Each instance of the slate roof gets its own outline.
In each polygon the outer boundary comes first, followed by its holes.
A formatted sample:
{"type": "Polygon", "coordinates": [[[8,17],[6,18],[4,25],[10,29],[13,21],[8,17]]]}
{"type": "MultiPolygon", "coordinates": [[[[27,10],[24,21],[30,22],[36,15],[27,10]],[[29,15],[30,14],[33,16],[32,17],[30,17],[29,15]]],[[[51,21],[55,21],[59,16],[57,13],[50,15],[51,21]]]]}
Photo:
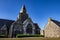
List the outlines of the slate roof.
{"type": "Polygon", "coordinates": [[[40,29],[37,23],[34,23],[36,29],[40,29]]]}
{"type": "Polygon", "coordinates": [[[50,20],[52,21],[57,25],[60,27],[60,21],[54,20],[50,20]]]}
{"type": "Polygon", "coordinates": [[[9,29],[9,28],[14,21],[15,20],[10,20],[4,19],[0,19],[0,28],[5,25],[6,25],[8,29],[9,29]]]}

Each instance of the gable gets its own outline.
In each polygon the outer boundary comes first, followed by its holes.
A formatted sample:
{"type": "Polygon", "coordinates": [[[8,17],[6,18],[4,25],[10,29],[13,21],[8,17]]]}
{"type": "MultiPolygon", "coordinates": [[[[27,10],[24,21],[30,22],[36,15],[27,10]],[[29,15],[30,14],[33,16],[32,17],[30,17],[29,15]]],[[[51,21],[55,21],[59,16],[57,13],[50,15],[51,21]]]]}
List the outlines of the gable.
{"type": "Polygon", "coordinates": [[[35,26],[31,19],[29,18],[27,19],[23,22],[23,27],[27,27],[28,24],[31,24],[34,28],[35,26]]]}
{"type": "Polygon", "coordinates": [[[24,24],[28,23],[26,22],[33,23],[31,19],[30,18],[26,19],[23,23],[24,24]]]}
{"type": "Polygon", "coordinates": [[[7,29],[9,29],[11,25],[14,21],[15,20],[10,20],[4,19],[0,19],[0,29],[6,24],[7,29]]]}
{"type": "Polygon", "coordinates": [[[60,27],[58,25],[59,23],[51,20],[49,21],[48,22],[45,27],[44,29],[46,30],[47,28],[49,31],[50,27],[52,29],[56,28],[55,29],[60,27]],[[56,25],[56,23],[57,23],[57,24],[56,25]]]}

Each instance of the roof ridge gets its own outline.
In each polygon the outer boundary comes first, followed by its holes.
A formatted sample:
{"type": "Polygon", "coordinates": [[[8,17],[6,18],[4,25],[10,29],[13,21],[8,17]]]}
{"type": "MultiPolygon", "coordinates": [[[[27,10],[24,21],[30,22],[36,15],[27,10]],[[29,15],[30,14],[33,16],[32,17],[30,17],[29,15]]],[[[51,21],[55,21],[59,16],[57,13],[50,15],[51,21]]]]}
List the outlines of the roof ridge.
{"type": "Polygon", "coordinates": [[[16,21],[14,20],[4,19],[0,19],[1,20],[5,20],[12,21],[16,21]]]}

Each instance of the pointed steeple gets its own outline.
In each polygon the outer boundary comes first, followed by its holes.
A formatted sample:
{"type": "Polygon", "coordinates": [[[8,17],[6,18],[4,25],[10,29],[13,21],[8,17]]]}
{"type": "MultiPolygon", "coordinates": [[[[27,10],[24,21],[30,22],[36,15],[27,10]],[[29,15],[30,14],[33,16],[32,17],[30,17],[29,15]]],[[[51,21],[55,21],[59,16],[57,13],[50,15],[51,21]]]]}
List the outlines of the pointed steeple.
{"type": "Polygon", "coordinates": [[[25,5],[22,5],[22,7],[20,11],[20,13],[26,13],[26,10],[25,5]]]}
{"type": "Polygon", "coordinates": [[[25,5],[23,5],[18,15],[17,20],[20,20],[21,22],[25,21],[28,17],[28,13],[27,15],[25,5]]]}

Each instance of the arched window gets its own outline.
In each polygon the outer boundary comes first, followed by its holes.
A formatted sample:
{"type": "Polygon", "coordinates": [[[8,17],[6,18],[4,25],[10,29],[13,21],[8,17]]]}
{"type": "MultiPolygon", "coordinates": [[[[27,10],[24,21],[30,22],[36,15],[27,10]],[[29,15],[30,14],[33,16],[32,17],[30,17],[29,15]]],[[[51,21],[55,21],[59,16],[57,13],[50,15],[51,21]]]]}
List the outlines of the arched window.
{"type": "Polygon", "coordinates": [[[32,25],[30,24],[28,24],[26,28],[26,33],[28,34],[32,34],[32,25]]]}

